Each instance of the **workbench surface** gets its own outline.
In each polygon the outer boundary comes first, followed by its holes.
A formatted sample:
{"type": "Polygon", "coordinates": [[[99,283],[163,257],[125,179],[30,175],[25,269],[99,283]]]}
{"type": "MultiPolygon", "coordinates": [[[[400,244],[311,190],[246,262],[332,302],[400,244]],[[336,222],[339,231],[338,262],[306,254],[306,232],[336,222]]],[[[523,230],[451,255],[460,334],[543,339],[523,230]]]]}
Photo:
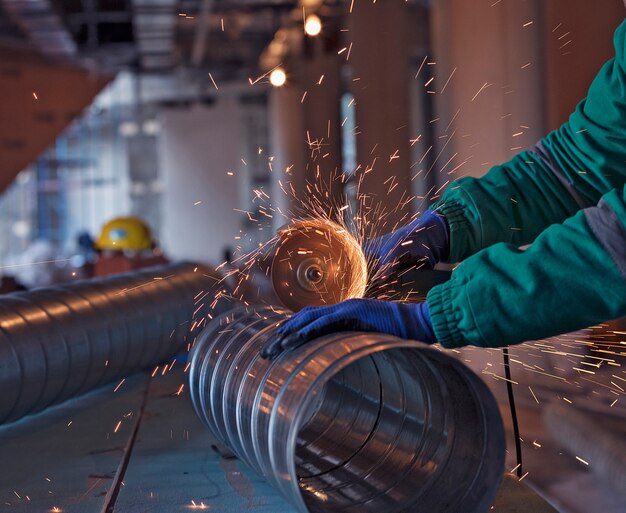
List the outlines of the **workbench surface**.
{"type": "MultiPolygon", "coordinates": [[[[0,512],[106,513],[119,512],[128,513],[171,512],[200,509],[224,513],[248,511],[263,513],[292,513],[296,510],[239,460],[222,456],[213,447],[215,441],[196,417],[189,398],[183,365],[176,364],[173,369],[163,366],[152,372],[137,375],[8,426],[0,427],[0,512]]],[[[507,476],[491,511],[503,513],[552,513],[556,512],[524,484],[507,476]]]]}

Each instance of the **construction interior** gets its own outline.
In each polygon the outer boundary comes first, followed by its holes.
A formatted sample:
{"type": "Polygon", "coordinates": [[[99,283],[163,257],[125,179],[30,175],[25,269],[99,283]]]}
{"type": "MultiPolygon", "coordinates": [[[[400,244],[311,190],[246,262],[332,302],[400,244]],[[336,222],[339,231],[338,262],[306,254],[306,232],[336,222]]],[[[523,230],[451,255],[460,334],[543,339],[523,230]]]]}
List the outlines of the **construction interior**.
{"type": "MultiPolygon", "coordinates": [[[[278,335],[277,326],[302,308],[366,297],[409,303],[422,302],[431,288],[449,280],[453,265],[402,270],[383,286],[375,281],[366,241],[393,231],[431,208],[460,177],[481,177],[565,123],[604,63],[615,55],[614,32],[626,17],[624,2],[617,0],[0,0],[0,512],[111,513],[173,512],[199,509],[216,512],[537,513],[626,513],[626,321],[618,318],[550,338],[502,347],[441,348],[383,334],[339,330],[268,360],[259,353],[278,335]]],[[[570,297],[562,304],[582,302],[585,297],[570,297]]]]}

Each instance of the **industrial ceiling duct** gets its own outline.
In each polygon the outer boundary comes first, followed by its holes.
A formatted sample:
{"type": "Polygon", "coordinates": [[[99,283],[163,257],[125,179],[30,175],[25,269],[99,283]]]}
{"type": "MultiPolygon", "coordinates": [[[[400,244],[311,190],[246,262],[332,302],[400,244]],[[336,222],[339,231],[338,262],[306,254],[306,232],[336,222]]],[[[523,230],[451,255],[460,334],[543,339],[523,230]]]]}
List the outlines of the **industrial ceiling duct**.
{"type": "Polygon", "coordinates": [[[0,423],[15,420],[148,367],[167,361],[192,342],[190,335],[198,324],[203,325],[209,312],[220,312],[223,302],[212,306],[224,286],[215,271],[196,264],[183,263],[155,267],[131,273],[55,286],[0,297],[0,419],[0,423]]]}
{"type": "Polygon", "coordinates": [[[196,412],[212,433],[234,453],[269,481],[298,511],[316,513],[485,512],[489,509],[502,477],[505,451],[504,431],[497,404],[485,384],[460,362],[432,347],[378,333],[345,332],[319,338],[295,350],[284,352],[271,362],[259,357],[260,349],[286,315],[268,308],[253,310],[240,307],[212,321],[195,342],[190,371],[190,390],[196,412]]]}

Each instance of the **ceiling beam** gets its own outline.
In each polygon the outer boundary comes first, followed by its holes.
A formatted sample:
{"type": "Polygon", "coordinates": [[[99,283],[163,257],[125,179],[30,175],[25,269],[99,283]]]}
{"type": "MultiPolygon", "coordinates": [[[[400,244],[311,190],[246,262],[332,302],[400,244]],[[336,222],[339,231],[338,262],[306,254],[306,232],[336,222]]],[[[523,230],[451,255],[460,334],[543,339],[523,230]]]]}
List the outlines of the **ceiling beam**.
{"type": "Polygon", "coordinates": [[[50,0],[0,0],[5,11],[15,25],[19,27],[36,49],[43,54],[62,58],[74,57],[77,52],[76,44],[54,9],[50,0]]]}

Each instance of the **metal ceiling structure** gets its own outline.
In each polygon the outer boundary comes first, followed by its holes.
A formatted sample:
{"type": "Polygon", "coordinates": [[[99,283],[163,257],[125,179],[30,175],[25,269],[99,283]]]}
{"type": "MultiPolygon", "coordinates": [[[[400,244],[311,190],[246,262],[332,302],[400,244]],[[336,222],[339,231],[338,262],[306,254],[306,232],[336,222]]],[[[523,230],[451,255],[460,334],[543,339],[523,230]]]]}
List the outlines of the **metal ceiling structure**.
{"type": "Polygon", "coordinates": [[[113,72],[128,68],[149,73],[160,73],[179,68],[203,71],[210,70],[216,78],[226,79],[247,76],[256,72],[260,53],[298,5],[298,0],[0,0],[0,45],[31,48],[53,58],[76,61],[92,69],[113,72]]]}

